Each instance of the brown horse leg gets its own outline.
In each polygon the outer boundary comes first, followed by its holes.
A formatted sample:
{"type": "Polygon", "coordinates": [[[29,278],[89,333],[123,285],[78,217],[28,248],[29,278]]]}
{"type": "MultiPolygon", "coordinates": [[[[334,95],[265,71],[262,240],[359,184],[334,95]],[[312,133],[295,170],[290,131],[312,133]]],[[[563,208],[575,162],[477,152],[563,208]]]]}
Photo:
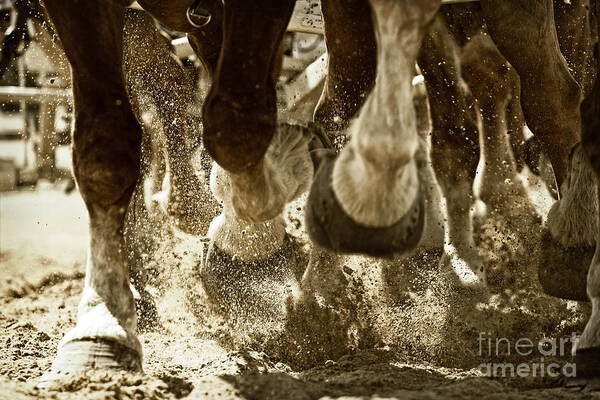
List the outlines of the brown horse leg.
{"type": "MultiPolygon", "coordinates": [[[[575,356],[577,367],[578,375],[586,379],[586,384],[592,385],[595,380],[595,389],[600,391],[600,385],[598,381],[600,377],[600,232],[596,242],[596,251],[587,276],[587,294],[592,303],[592,313],[588,322],[577,345],[575,356]]],[[[597,58],[595,67],[596,71],[595,82],[591,92],[582,103],[581,108],[583,126],[582,139],[584,150],[595,172],[597,178],[600,177],[600,58],[597,58]]],[[[596,24],[600,29],[600,2],[596,0],[592,3],[596,11],[596,24]]],[[[596,44],[596,51],[599,51],[600,44],[596,44]]],[[[597,214],[600,216],[600,209],[597,214]]],[[[597,225],[600,226],[600,219],[597,225]]]]}
{"type": "MultiPolygon", "coordinates": [[[[599,390],[598,378],[600,378],[600,238],[597,238],[595,254],[588,272],[586,285],[588,298],[592,301],[592,312],[576,348],[575,360],[577,364],[578,376],[587,379],[596,380],[595,389],[599,390]]],[[[600,166],[598,162],[600,157],[600,114],[600,65],[592,94],[582,103],[581,112],[582,110],[584,128],[583,135],[585,150],[591,160],[597,177],[600,177],[600,166]]],[[[597,224],[600,226],[600,219],[597,224]]],[[[597,214],[600,215],[600,209],[597,214]]]]}
{"type": "MultiPolygon", "coordinates": [[[[586,285],[587,295],[592,304],[592,313],[581,336],[576,348],[575,361],[577,365],[578,377],[583,378],[583,384],[600,391],[600,384],[598,380],[600,376],[600,232],[596,239],[596,246],[595,253],[587,274],[586,285]]],[[[583,123],[583,142],[584,150],[595,172],[596,178],[600,177],[600,60],[598,60],[597,71],[595,84],[591,93],[582,103],[581,108],[583,123]]],[[[596,217],[598,226],[600,227],[600,208],[596,217]]],[[[598,9],[600,12],[600,1],[598,9]]]]}
{"type": "Polygon", "coordinates": [[[249,3],[244,0],[231,0],[226,3],[224,10],[224,21],[223,44],[221,55],[212,86],[203,108],[204,142],[206,149],[216,162],[227,171],[238,173],[251,170],[259,166],[275,132],[276,120],[275,84],[273,80],[273,70],[279,46],[292,12],[294,4],[293,0],[261,0],[249,3]]]}
{"type": "Polygon", "coordinates": [[[506,111],[506,117],[507,131],[509,136],[511,147],[515,160],[517,171],[521,171],[527,165],[526,156],[526,140],[524,132],[525,122],[520,102],[520,80],[517,73],[517,78],[512,88],[509,102],[506,111]]]}
{"type": "Polygon", "coordinates": [[[521,79],[521,101],[527,124],[538,138],[554,169],[559,187],[567,177],[568,165],[568,157],[572,147],[578,142],[581,123],[579,108],[581,97],[580,87],[569,72],[567,64],[560,51],[555,26],[552,0],[535,1],[523,0],[482,0],[481,4],[487,26],[491,36],[502,54],[517,71],[521,79]]]}
{"type": "Polygon", "coordinates": [[[574,360],[577,366],[577,378],[583,379],[582,384],[591,386],[589,389],[600,390],[600,284],[600,246],[596,243],[596,249],[587,277],[587,294],[592,303],[592,313],[577,344],[575,352],[575,356],[574,360]]]}
{"type": "Polygon", "coordinates": [[[506,110],[510,100],[512,89],[519,78],[515,71],[508,65],[491,40],[488,35],[480,34],[471,39],[463,49],[461,60],[461,67],[462,75],[471,90],[482,119],[481,146],[482,152],[485,162],[483,166],[479,197],[490,209],[502,209],[511,195],[516,189],[516,165],[508,142],[506,118],[506,110]]]}
{"type": "Polygon", "coordinates": [[[367,0],[353,0],[349,1],[331,0],[324,0],[321,5],[324,22],[325,36],[328,55],[328,69],[324,88],[314,114],[314,120],[331,133],[342,131],[362,106],[375,82],[376,64],[376,45],[374,29],[372,21],[371,8],[367,0]]]}
{"type": "Polygon", "coordinates": [[[291,129],[276,127],[276,112],[274,72],[277,68],[281,41],[295,3],[291,0],[284,1],[264,0],[250,4],[240,0],[233,0],[225,3],[223,41],[221,53],[210,91],[203,107],[204,147],[219,166],[229,173],[233,209],[238,217],[250,223],[261,223],[277,217],[283,210],[284,205],[295,197],[298,189],[307,186],[312,177],[312,169],[303,171],[294,168],[297,161],[309,157],[306,144],[312,139],[305,130],[291,129]],[[253,28],[252,35],[247,34],[249,25],[253,28]]]}
{"type": "Polygon", "coordinates": [[[568,3],[563,0],[554,0],[554,17],[560,50],[566,61],[570,71],[575,79],[581,87],[584,97],[589,94],[593,86],[595,78],[595,71],[593,51],[593,41],[592,32],[590,24],[590,0],[570,0],[568,3]]]}
{"type": "Polygon", "coordinates": [[[479,159],[478,128],[469,109],[466,94],[460,83],[458,64],[456,57],[457,45],[441,17],[438,15],[425,38],[419,54],[418,63],[423,73],[428,94],[433,128],[432,139],[432,157],[433,167],[445,198],[448,218],[446,226],[448,243],[453,251],[445,251],[441,263],[454,270],[464,283],[485,282],[485,274],[483,262],[474,244],[471,211],[474,203],[473,190],[473,183],[479,159]]]}
{"type": "Polygon", "coordinates": [[[84,370],[90,368],[108,368],[141,370],[141,346],[136,336],[136,317],[134,301],[130,286],[122,232],[125,213],[139,173],[139,161],[141,130],[130,108],[122,77],[122,39],[124,8],[112,2],[85,2],[57,0],[46,0],[45,5],[54,24],[72,68],[75,121],[73,136],[73,164],[74,174],[89,214],[90,239],[84,291],[79,306],[77,325],[62,340],[52,369],[54,373],[84,370]]]}

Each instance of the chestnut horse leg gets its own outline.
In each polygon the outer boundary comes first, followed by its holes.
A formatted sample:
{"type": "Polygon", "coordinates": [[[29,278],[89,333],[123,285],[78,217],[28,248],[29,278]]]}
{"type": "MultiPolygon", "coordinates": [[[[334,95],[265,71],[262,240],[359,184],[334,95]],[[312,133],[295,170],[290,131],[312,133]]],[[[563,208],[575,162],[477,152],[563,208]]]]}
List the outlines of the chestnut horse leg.
{"type": "Polygon", "coordinates": [[[193,103],[194,89],[193,82],[170,51],[169,45],[156,29],[153,20],[147,13],[136,10],[128,10],[125,33],[125,61],[126,81],[132,105],[145,133],[150,135],[154,146],[162,142],[167,156],[166,163],[169,174],[168,196],[165,210],[173,219],[174,224],[185,232],[198,235],[206,234],[209,222],[215,214],[215,208],[208,189],[196,175],[191,162],[193,149],[192,144],[194,137],[200,133],[200,124],[191,116],[189,108],[193,103]],[[151,110],[155,111],[153,121],[145,121],[153,114],[151,110]]]}
{"type": "Polygon", "coordinates": [[[581,125],[579,107],[581,99],[581,89],[569,72],[567,64],[560,51],[555,26],[552,0],[535,1],[523,0],[482,0],[481,4],[487,26],[491,36],[501,53],[517,71],[521,79],[521,101],[527,124],[539,139],[543,149],[551,161],[560,188],[567,176],[568,166],[568,157],[572,147],[578,142],[581,125]]]}
{"type": "Polygon", "coordinates": [[[136,316],[134,300],[130,287],[123,235],[124,217],[139,174],[141,130],[130,108],[122,76],[122,40],[125,7],[112,2],[47,0],[45,6],[54,24],[72,68],[75,121],[73,135],[73,168],[75,177],[89,214],[90,239],[84,291],[80,302],[76,327],[62,339],[52,369],[55,374],[70,371],[80,371],[91,368],[111,368],[133,370],[141,370],[141,346],[136,335],[136,316]]]}
{"type": "Polygon", "coordinates": [[[518,82],[518,75],[500,54],[488,35],[478,34],[472,38],[463,49],[461,60],[461,68],[462,76],[469,86],[482,120],[482,131],[480,136],[482,153],[485,161],[482,171],[481,184],[478,195],[490,210],[501,210],[505,208],[510,197],[519,192],[516,180],[516,165],[511,151],[507,133],[507,108],[511,99],[513,88],[518,82]]]}

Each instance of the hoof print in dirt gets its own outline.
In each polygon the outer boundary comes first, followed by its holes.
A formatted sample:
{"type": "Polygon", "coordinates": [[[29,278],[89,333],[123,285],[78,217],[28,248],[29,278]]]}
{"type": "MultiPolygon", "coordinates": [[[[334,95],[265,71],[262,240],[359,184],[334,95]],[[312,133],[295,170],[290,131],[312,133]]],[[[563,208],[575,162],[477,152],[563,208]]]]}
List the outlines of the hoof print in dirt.
{"type": "Polygon", "coordinates": [[[307,261],[297,243],[286,235],[282,248],[266,259],[246,262],[224,252],[213,243],[211,243],[206,257],[199,274],[206,294],[210,302],[219,308],[225,313],[245,311],[253,313],[263,311],[272,312],[281,308],[282,303],[286,296],[289,285],[298,282],[306,267],[307,261]]]}
{"type": "Polygon", "coordinates": [[[93,369],[102,369],[132,371],[142,371],[141,355],[136,351],[113,340],[99,339],[86,339],[69,341],[60,347],[57,355],[52,365],[50,374],[46,376],[44,380],[50,380],[66,375],[85,371],[93,369]]]}
{"type": "Polygon", "coordinates": [[[549,230],[545,230],[542,235],[541,241],[540,262],[538,269],[538,274],[539,280],[545,293],[560,298],[579,301],[588,301],[586,286],[587,275],[594,253],[593,247],[580,247],[566,248],[553,238],[549,230]]]}
{"type": "Polygon", "coordinates": [[[420,240],[424,227],[424,198],[421,189],[409,210],[400,220],[390,227],[378,228],[368,227],[358,224],[343,210],[334,193],[332,185],[332,175],[335,158],[330,154],[322,163],[321,167],[316,174],[307,202],[305,215],[307,231],[313,243],[336,252],[351,254],[358,253],[381,257],[389,257],[409,251],[416,247],[420,240]]]}

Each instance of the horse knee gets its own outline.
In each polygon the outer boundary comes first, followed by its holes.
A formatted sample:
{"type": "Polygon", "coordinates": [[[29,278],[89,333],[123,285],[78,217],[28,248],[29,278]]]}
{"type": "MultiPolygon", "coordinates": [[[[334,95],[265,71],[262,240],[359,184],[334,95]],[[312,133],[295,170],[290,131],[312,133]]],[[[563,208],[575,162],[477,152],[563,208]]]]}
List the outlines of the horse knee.
{"type": "Polygon", "coordinates": [[[114,115],[107,116],[95,115],[93,119],[86,121],[81,118],[77,120],[73,136],[73,169],[81,194],[85,201],[107,206],[119,203],[127,204],[139,175],[140,167],[141,134],[139,126],[132,116],[124,115],[120,118],[114,115]]]}

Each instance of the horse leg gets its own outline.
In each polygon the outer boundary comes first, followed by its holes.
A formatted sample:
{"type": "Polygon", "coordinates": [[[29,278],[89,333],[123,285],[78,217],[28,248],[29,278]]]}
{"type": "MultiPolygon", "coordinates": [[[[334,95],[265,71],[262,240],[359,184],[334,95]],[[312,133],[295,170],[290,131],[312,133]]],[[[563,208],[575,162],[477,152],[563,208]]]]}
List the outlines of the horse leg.
{"type": "Polygon", "coordinates": [[[447,245],[440,264],[451,267],[464,284],[485,281],[485,273],[482,260],[474,243],[471,213],[474,204],[473,183],[479,158],[478,137],[478,128],[469,109],[465,91],[460,83],[459,66],[456,56],[457,44],[440,16],[434,22],[425,38],[419,54],[418,62],[424,76],[430,105],[433,129],[432,138],[432,158],[434,170],[446,201],[447,216],[446,239],[447,245]]]}
{"type": "MultiPolygon", "coordinates": [[[[277,131],[274,72],[276,68],[281,41],[293,9],[294,1],[261,0],[250,4],[241,0],[233,0],[224,4],[223,41],[219,62],[212,80],[212,86],[203,107],[204,143],[206,150],[219,165],[230,173],[233,194],[232,205],[237,216],[251,223],[261,223],[276,217],[282,212],[284,205],[294,197],[299,188],[306,186],[312,177],[312,168],[304,171],[294,169],[297,159],[310,157],[300,142],[312,140],[309,136],[287,138],[280,132],[278,141],[271,141],[277,131]],[[253,35],[248,35],[247,26],[253,26],[253,35]],[[270,158],[266,156],[270,145],[272,149],[270,158]]],[[[286,134],[301,134],[302,130],[284,129],[286,134]]]]}
{"type": "Polygon", "coordinates": [[[559,46],[571,73],[580,86],[584,97],[589,94],[594,84],[595,76],[595,67],[593,43],[598,38],[593,38],[591,26],[590,9],[590,0],[572,0],[568,2],[558,0],[554,0],[554,18],[559,46]]]}
{"type": "Polygon", "coordinates": [[[376,64],[377,60],[375,34],[371,14],[371,9],[368,0],[353,0],[349,1],[331,0],[325,0],[320,4],[323,16],[328,58],[328,68],[323,91],[314,113],[314,121],[322,125],[327,132],[335,133],[344,130],[364,103],[375,82],[376,64]]]}
{"type": "MultiPolygon", "coordinates": [[[[283,300],[287,294],[286,285],[299,280],[306,266],[306,260],[302,258],[301,252],[298,246],[286,233],[284,220],[281,213],[266,221],[257,223],[249,223],[239,217],[235,210],[232,175],[214,162],[211,174],[210,185],[214,196],[223,206],[222,213],[211,222],[208,235],[211,241],[207,256],[200,272],[204,288],[210,299],[228,311],[233,311],[228,305],[265,307],[271,312],[284,305],[283,301],[271,302],[276,298],[283,300]]],[[[292,173],[280,175],[283,179],[279,184],[297,188],[296,192],[288,200],[292,200],[308,189],[308,180],[304,186],[297,186],[296,176],[307,173],[312,176],[313,165],[308,152],[308,138],[312,137],[311,128],[282,124],[278,128],[273,139],[274,145],[270,146],[265,155],[265,160],[274,165],[281,165],[284,161],[292,173]],[[303,157],[289,157],[290,153],[303,154],[303,157]]]]}
{"type": "MultiPolygon", "coordinates": [[[[576,346],[575,351],[575,362],[577,366],[577,377],[585,379],[596,379],[600,378],[600,240],[596,245],[596,250],[590,267],[587,276],[587,293],[592,303],[592,313],[576,346]]],[[[596,391],[600,388],[596,381],[596,391]]]]}
{"type": "Polygon", "coordinates": [[[207,187],[194,172],[191,160],[193,151],[192,144],[194,137],[199,135],[200,129],[199,123],[193,119],[189,109],[193,102],[194,90],[193,82],[169,50],[169,45],[156,29],[153,21],[147,13],[133,10],[128,12],[125,33],[125,69],[127,73],[127,83],[134,110],[145,132],[151,136],[153,142],[162,141],[166,149],[166,163],[168,171],[168,196],[165,209],[179,228],[188,233],[200,235],[206,234],[209,222],[215,214],[215,204],[212,200],[207,187]],[[150,110],[155,110],[155,118],[149,122],[150,110]]]}
{"type": "MultiPolygon", "coordinates": [[[[580,147],[572,148],[580,139],[582,125],[580,107],[583,91],[569,72],[568,65],[559,48],[559,39],[555,28],[554,9],[551,0],[533,2],[518,0],[499,1],[482,0],[481,4],[489,31],[500,51],[517,71],[521,79],[521,100],[526,121],[538,139],[554,170],[561,197],[552,207],[547,218],[547,229],[543,235],[540,262],[538,272],[544,291],[555,296],[582,300],[586,299],[585,286],[586,271],[591,259],[596,232],[596,181],[580,147]]],[[[569,49],[589,46],[588,33],[571,37],[563,34],[561,46],[567,54],[575,54],[579,51],[569,49]]],[[[573,12],[575,22],[578,18],[578,13],[586,7],[573,6],[565,11],[573,12]]],[[[585,58],[570,61],[583,67],[586,63],[585,58]]],[[[558,22],[566,23],[569,19],[562,17],[558,22]]],[[[561,30],[566,33],[567,27],[563,26],[561,30]]],[[[580,80],[586,75],[580,74],[580,80]]]]}
{"type": "MultiPolygon", "coordinates": [[[[587,379],[591,378],[596,380],[596,390],[598,390],[598,379],[600,375],[600,231],[596,241],[596,249],[587,277],[586,287],[588,296],[592,303],[592,314],[577,345],[575,353],[578,375],[587,379]]],[[[590,94],[582,103],[581,108],[583,123],[582,141],[586,158],[590,160],[596,176],[600,178],[600,60],[597,59],[595,83],[590,94]]],[[[597,12],[600,12],[600,2],[596,2],[597,12]]],[[[598,227],[600,227],[600,218],[598,221],[598,227]]],[[[600,215],[599,209],[596,219],[600,215]]]]}
{"type": "Polygon", "coordinates": [[[420,240],[424,223],[423,198],[418,179],[414,155],[418,147],[418,138],[411,83],[414,72],[414,65],[425,29],[437,11],[440,2],[435,0],[414,3],[383,0],[371,1],[377,35],[378,54],[377,65],[377,82],[355,121],[350,125],[348,132],[353,138],[336,159],[330,157],[324,161],[316,176],[308,200],[306,211],[307,228],[313,242],[338,252],[370,254],[376,256],[387,256],[414,248],[420,240]]]}
{"type": "Polygon", "coordinates": [[[139,172],[141,130],[130,108],[122,77],[122,43],[124,7],[113,2],[89,2],[46,0],[45,6],[54,24],[72,68],[72,75],[75,116],[73,136],[73,171],[89,214],[90,238],[84,291],[79,306],[76,327],[62,338],[52,369],[54,373],[84,370],[90,368],[111,368],[133,370],[141,370],[141,346],[136,336],[136,316],[134,300],[130,287],[123,237],[124,218],[139,172]]]}
{"type": "Polygon", "coordinates": [[[214,160],[226,170],[235,173],[246,171],[259,165],[275,132],[276,119],[275,89],[272,71],[281,40],[293,9],[293,1],[262,0],[249,4],[242,0],[231,0],[224,6],[223,39],[221,58],[214,76],[212,86],[203,108],[204,134],[205,147],[214,160]],[[249,35],[247,31],[250,25],[254,31],[249,35]]]}
{"type": "Polygon", "coordinates": [[[487,27],[491,36],[501,53],[517,71],[521,79],[521,102],[527,124],[538,138],[554,169],[559,187],[567,177],[568,165],[568,157],[572,147],[578,142],[581,123],[580,118],[579,106],[581,99],[581,89],[569,72],[567,64],[560,51],[555,26],[552,0],[537,1],[513,0],[502,1],[496,0],[482,0],[481,4],[487,27]]]}
{"type": "Polygon", "coordinates": [[[471,39],[463,49],[461,60],[462,77],[468,84],[480,113],[482,122],[481,147],[485,162],[483,166],[479,198],[489,207],[495,210],[503,208],[511,195],[515,192],[516,178],[516,165],[509,145],[507,133],[507,107],[510,101],[512,89],[518,79],[516,72],[506,62],[487,35],[480,34],[471,39]]]}

